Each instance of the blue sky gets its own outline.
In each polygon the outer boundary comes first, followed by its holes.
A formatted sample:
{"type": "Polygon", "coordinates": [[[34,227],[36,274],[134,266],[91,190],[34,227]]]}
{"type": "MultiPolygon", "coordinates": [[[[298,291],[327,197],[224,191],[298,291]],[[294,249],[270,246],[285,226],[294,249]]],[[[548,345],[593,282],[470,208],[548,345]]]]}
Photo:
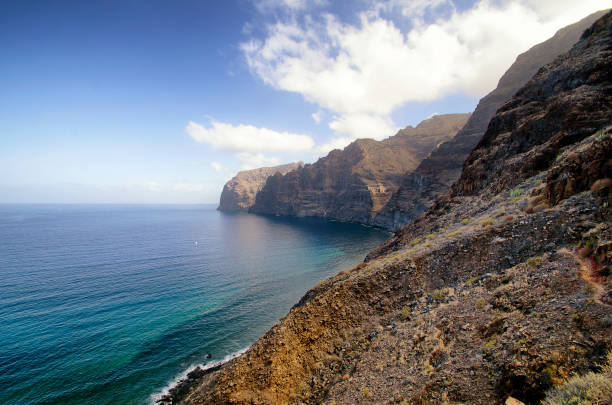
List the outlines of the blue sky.
{"type": "Polygon", "coordinates": [[[497,80],[519,53],[548,38],[558,29],[606,6],[604,1],[560,1],[538,0],[495,1],[401,0],[373,1],[280,0],[190,1],[0,1],[0,202],[177,203],[216,203],[224,182],[241,169],[301,160],[309,162],[359,137],[386,138],[405,125],[415,125],[434,113],[472,112],[479,98],[495,87],[497,80]]]}

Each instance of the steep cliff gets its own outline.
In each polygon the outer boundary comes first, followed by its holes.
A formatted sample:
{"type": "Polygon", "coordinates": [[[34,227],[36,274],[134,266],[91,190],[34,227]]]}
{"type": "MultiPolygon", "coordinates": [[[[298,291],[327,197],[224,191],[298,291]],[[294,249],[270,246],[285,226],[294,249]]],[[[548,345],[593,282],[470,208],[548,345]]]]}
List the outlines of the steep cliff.
{"type": "Polygon", "coordinates": [[[577,42],[584,30],[590,26],[599,18],[604,15],[606,11],[599,11],[581,20],[558,31],[553,37],[521,54],[500,79],[497,88],[481,99],[469,120],[453,139],[443,143],[424,159],[414,171],[406,174],[402,180],[399,189],[394,194],[387,205],[372,222],[376,225],[389,229],[395,230],[404,226],[424,212],[438,197],[447,193],[451,185],[460,175],[463,163],[468,155],[480,140],[495,112],[512,96],[544,65],[551,62],[555,57],[568,51],[577,42]]]}
{"type": "Polygon", "coordinates": [[[609,204],[612,193],[612,14],[605,14],[568,53],[544,68],[495,116],[478,148],[469,156],[463,173],[450,195],[445,196],[417,220],[412,222],[369,256],[366,262],[317,285],[276,325],[243,355],[213,371],[196,373],[176,393],[174,400],[196,404],[369,403],[440,403],[501,404],[510,395],[530,404],[539,403],[547,389],[564,381],[571,375],[598,368],[612,344],[612,215],[609,204]]]}
{"type": "Polygon", "coordinates": [[[225,184],[221,195],[218,210],[223,211],[248,211],[250,207],[254,204],[256,195],[263,187],[267,179],[271,176],[277,173],[283,174],[303,166],[303,162],[297,162],[273,167],[265,167],[256,169],[241,171],[225,184]]]}
{"type": "Polygon", "coordinates": [[[451,138],[467,121],[469,114],[450,114],[435,116],[420,123],[416,128],[410,127],[401,130],[395,135],[382,141],[362,139],[353,142],[343,150],[335,150],[313,164],[308,164],[303,167],[283,175],[279,173],[269,178],[261,191],[257,194],[255,203],[249,211],[255,213],[296,216],[313,216],[365,223],[369,223],[374,216],[386,203],[399,186],[400,180],[406,171],[413,170],[438,144],[451,138]]]}

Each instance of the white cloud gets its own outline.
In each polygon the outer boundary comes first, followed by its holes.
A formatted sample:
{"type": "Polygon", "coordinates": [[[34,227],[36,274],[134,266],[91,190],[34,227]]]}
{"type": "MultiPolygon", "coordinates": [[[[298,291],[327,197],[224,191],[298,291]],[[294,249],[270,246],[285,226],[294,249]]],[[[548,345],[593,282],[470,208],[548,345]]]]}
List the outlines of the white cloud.
{"type": "Polygon", "coordinates": [[[269,12],[273,10],[283,10],[287,11],[292,12],[303,10],[307,8],[317,7],[326,5],[329,2],[326,0],[258,0],[254,2],[255,7],[261,12],[269,12]]]}
{"type": "Polygon", "coordinates": [[[329,125],[332,130],[339,134],[349,135],[355,138],[371,138],[379,140],[393,135],[400,129],[395,126],[390,118],[386,116],[370,114],[349,114],[344,116],[334,118],[329,125]]]}
{"type": "Polygon", "coordinates": [[[390,13],[398,11],[403,17],[420,17],[428,11],[434,10],[443,6],[454,7],[450,0],[390,0],[386,1],[378,2],[374,4],[374,10],[378,13],[382,12],[385,13],[390,13]]]}
{"type": "Polygon", "coordinates": [[[321,122],[323,113],[321,112],[323,111],[319,110],[311,115],[314,121],[318,124],[321,122]]]}
{"type": "Polygon", "coordinates": [[[241,161],[241,166],[243,170],[245,170],[263,167],[270,166],[276,166],[280,164],[280,160],[275,157],[267,157],[260,153],[256,153],[242,152],[237,155],[239,160],[241,161]]]}
{"type": "Polygon", "coordinates": [[[356,139],[348,137],[334,137],[328,142],[316,148],[316,152],[322,155],[326,155],[331,151],[335,149],[343,149],[356,139]]]}
{"type": "Polygon", "coordinates": [[[212,161],[214,162],[209,163],[211,164],[209,165],[217,172],[221,172],[227,169],[221,164],[222,163],[212,161]]]}
{"type": "Polygon", "coordinates": [[[235,125],[213,121],[212,127],[208,128],[194,122],[190,122],[186,127],[186,131],[196,142],[206,143],[218,149],[236,152],[246,152],[255,153],[269,151],[297,152],[311,150],[314,146],[314,141],[310,136],[286,132],[279,132],[265,128],[260,128],[243,124],[235,125]]]}
{"type": "Polygon", "coordinates": [[[349,134],[354,137],[386,137],[394,126],[390,118],[390,113],[408,101],[429,101],[457,93],[480,96],[493,89],[499,78],[521,52],[553,35],[556,30],[606,6],[609,0],[554,0],[525,0],[479,1],[471,9],[458,12],[448,0],[423,1],[393,0],[386,2],[376,2],[367,10],[362,10],[359,24],[349,25],[328,14],[318,18],[312,14],[303,19],[289,18],[267,26],[267,36],[262,40],[253,39],[243,44],[242,48],[251,71],[266,83],[275,88],[300,94],[308,101],[338,116],[330,124],[330,128],[339,134],[349,134]],[[412,21],[412,30],[404,32],[381,12],[395,9],[412,21]],[[426,24],[420,18],[424,12],[447,8],[434,23],[426,24]]]}

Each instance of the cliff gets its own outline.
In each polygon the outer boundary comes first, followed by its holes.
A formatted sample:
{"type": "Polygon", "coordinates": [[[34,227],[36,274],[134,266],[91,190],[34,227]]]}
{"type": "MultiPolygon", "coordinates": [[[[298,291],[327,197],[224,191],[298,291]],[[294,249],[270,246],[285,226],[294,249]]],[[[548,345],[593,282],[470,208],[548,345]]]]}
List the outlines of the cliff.
{"type": "Polygon", "coordinates": [[[255,203],[249,212],[264,214],[298,216],[313,216],[365,223],[369,223],[379,210],[385,206],[393,193],[398,189],[401,178],[407,171],[415,169],[421,160],[425,158],[438,144],[451,138],[467,121],[469,114],[449,114],[435,116],[420,123],[416,128],[410,127],[401,130],[395,135],[382,141],[367,139],[356,140],[343,150],[335,150],[313,164],[309,164],[283,175],[279,173],[271,176],[256,197],[255,203]]]}
{"type": "Polygon", "coordinates": [[[221,367],[187,382],[173,400],[195,404],[350,403],[442,403],[503,404],[509,394],[529,404],[538,404],[549,388],[562,383],[570,376],[596,369],[612,346],[612,216],[609,205],[612,189],[612,13],[608,13],[594,24],[570,51],[543,68],[496,114],[477,148],[469,156],[462,175],[449,194],[439,199],[433,207],[368,256],[367,261],[349,271],[340,273],[312,288],[290,312],[243,355],[221,367]]]}
{"type": "Polygon", "coordinates": [[[474,112],[466,124],[453,139],[443,143],[421,162],[415,170],[405,175],[398,189],[394,194],[387,205],[371,223],[389,229],[396,230],[404,226],[424,212],[438,197],[447,193],[451,185],[460,175],[463,163],[468,155],[480,140],[496,111],[512,96],[544,65],[551,62],[555,57],[568,51],[577,42],[584,30],[605,14],[605,11],[599,11],[581,20],[558,31],[553,37],[521,54],[500,79],[496,88],[480,100],[474,112]]]}
{"type": "Polygon", "coordinates": [[[298,162],[272,167],[265,167],[256,169],[241,171],[234,177],[225,184],[220,199],[220,203],[217,209],[221,211],[248,211],[250,207],[254,204],[256,195],[262,188],[268,178],[276,173],[284,174],[299,167],[303,166],[303,162],[298,162]]]}

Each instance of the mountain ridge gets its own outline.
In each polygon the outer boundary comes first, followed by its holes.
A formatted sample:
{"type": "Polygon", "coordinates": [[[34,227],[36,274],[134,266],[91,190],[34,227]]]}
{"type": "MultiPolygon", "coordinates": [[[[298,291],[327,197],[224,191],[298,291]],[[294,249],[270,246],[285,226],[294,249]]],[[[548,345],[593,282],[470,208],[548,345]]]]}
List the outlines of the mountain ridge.
{"type": "Polygon", "coordinates": [[[584,30],[605,14],[605,9],[594,13],[575,23],[558,30],[553,37],[531,48],[517,57],[515,61],[501,77],[496,88],[481,99],[469,120],[454,138],[440,145],[412,172],[406,174],[399,188],[387,205],[373,220],[373,224],[391,230],[396,230],[407,224],[424,212],[440,196],[445,194],[461,173],[463,162],[482,137],[487,128],[489,121],[500,107],[537,73],[540,67],[552,61],[556,56],[568,51],[578,41],[584,30]]]}
{"type": "Polygon", "coordinates": [[[268,178],[264,186],[255,198],[255,203],[249,211],[260,214],[322,217],[345,221],[369,223],[374,216],[386,203],[398,186],[399,180],[406,171],[413,169],[441,142],[448,139],[456,133],[468,119],[469,114],[447,114],[435,116],[422,122],[417,127],[406,127],[393,136],[381,141],[370,139],[358,139],[342,150],[336,149],[314,163],[289,172],[284,175],[277,174],[268,178]]]}
{"type": "Polygon", "coordinates": [[[241,356],[211,372],[203,373],[189,383],[176,402],[195,404],[342,403],[448,403],[503,404],[510,395],[528,404],[539,404],[549,388],[561,384],[575,373],[585,373],[603,362],[606,351],[612,349],[612,213],[608,205],[612,194],[612,45],[612,12],[596,21],[571,51],[544,67],[495,115],[478,147],[469,156],[462,175],[449,194],[440,198],[430,209],[369,255],[365,262],[316,285],[277,324],[241,356]]]}

